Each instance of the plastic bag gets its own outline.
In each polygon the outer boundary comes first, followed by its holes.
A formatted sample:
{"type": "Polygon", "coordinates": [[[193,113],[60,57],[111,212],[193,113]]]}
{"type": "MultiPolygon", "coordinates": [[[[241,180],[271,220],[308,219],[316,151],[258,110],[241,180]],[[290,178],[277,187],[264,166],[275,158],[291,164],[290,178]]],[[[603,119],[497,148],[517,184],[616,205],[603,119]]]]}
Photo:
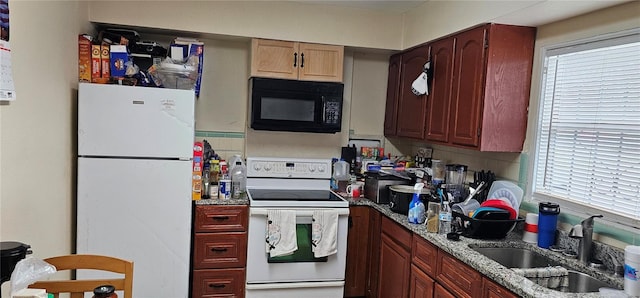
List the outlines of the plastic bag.
{"type": "Polygon", "coordinates": [[[192,90],[195,86],[195,84],[198,77],[198,71],[199,57],[192,55],[188,57],[185,63],[176,63],[170,58],[164,59],[161,63],[152,65],[148,70],[149,74],[153,80],[158,86],[162,86],[166,88],[181,89],[192,90]]]}
{"type": "Polygon", "coordinates": [[[27,257],[27,258],[20,260],[16,265],[14,270],[11,275],[11,296],[35,282],[43,279],[53,274],[57,271],[54,266],[40,259],[37,259],[33,257],[27,257]]]}

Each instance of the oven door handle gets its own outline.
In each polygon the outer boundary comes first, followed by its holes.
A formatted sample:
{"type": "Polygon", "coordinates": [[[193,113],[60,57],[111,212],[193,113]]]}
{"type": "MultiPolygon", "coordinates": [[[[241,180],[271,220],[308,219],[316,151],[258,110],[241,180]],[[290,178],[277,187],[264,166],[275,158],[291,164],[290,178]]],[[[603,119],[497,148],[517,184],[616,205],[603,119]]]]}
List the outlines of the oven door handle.
{"type": "Polygon", "coordinates": [[[245,287],[248,290],[254,290],[277,289],[304,288],[310,288],[333,287],[344,287],[344,281],[328,281],[326,282],[306,282],[284,283],[276,283],[254,284],[246,284],[245,287]]]}
{"type": "MultiPolygon", "coordinates": [[[[349,215],[349,208],[326,208],[304,209],[297,209],[277,208],[284,210],[291,210],[296,211],[296,216],[313,216],[314,210],[336,210],[339,216],[349,215]]],[[[262,215],[266,216],[268,214],[268,210],[273,210],[273,208],[250,208],[250,215],[262,215]]]]}

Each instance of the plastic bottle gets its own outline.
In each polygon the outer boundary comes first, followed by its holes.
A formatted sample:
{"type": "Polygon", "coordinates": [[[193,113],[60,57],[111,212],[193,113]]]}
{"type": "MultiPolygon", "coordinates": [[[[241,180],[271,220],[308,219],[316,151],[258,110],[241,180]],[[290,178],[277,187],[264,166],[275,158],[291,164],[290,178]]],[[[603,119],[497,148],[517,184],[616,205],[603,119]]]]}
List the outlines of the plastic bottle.
{"type": "Polygon", "coordinates": [[[449,202],[448,201],[444,201],[440,212],[439,219],[439,228],[438,233],[441,234],[447,234],[451,232],[451,227],[452,215],[451,210],[449,206],[449,202]]]}
{"type": "Polygon", "coordinates": [[[237,154],[235,155],[229,159],[228,164],[230,168],[233,168],[239,161],[240,163],[240,164],[244,165],[244,162],[241,156],[242,155],[237,154]]]}
{"type": "Polygon", "coordinates": [[[333,173],[332,177],[336,181],[337,185],[337,190],[340,192],[346,192],[346,187],[349,183],[350,176],[349,171],[349,163],[341,159],[335,163],[334,162],[333,169],[333,173]]]}
{"type": "Polygon", "coordinates": [[[237,160],[231,171],[231,187],[232,195],[231,193],[232,198],[237,199],[242,197],[246,191],[246,168],[243,164],[241,160],[237,160]]]}
{"type": "Polygon", "coordinates": [[[209,198],[213,199],[217,199],[218,198],[219,188],[219,177],[220,169],[219,160],[212,159],[211,161],[210,159],[210,173],[209,194],[209,198]]]}
{"type": "Polygon", "coordinates": [[[425,219],[425,207],[424,203],[420,199],[420,195],[424,186],[424,183],[416,183],[414,186],[414,191],[412,199],[410,203],[409,208],[408,219],[409,223],[420,224],[424,223],[425,219]]]}
{"type": "Polygon", "coordinates": [[[203,187],[203,189],[201,193],[201,198],[204,199],[208,199],[210,194],[210,167],[208,162],[205,162],[204,165],[202,177],[203,187]]]}

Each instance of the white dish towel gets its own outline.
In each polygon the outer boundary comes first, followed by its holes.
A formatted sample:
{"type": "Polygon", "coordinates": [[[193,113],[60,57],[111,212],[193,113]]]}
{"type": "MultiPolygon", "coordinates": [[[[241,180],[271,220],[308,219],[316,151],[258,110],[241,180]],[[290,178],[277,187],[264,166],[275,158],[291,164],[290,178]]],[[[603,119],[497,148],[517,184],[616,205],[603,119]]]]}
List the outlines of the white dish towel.
{"type": "Polygon", "coordinates": [[[293,253],[298,249],[296,233],[296,213],[292,210],[268,210],[267,217],[268,221],[266,235],[266,252],[270,254],[270,257],[273,257],[289,255],[293,253]]]}
{"type": "Polygon", "coordinates": [[[314,210],[312,217],[312,250],[314,253],[314,257],[318,258],[328,256],[337,253],[337,242],[338,220],[338,212],[334,210],[314,210]]]}

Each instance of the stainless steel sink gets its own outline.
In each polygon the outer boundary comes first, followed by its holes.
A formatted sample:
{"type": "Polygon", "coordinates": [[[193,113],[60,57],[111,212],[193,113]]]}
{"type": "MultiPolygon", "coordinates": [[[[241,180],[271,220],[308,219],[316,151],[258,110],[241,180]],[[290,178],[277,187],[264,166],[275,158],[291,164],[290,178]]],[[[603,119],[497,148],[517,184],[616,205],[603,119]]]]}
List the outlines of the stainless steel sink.
{"type": "Polygon", "coordinates": [[[557,266],[559,263],[544,256],[536,252],[526,249],[520,248],[500,247],[502,248],[488,247],[476,247],[472,249],[482,254],[508,268],[534,268],[552,266],[557,266]]]}
{"type": "Polygon", "coordinates": [[[600,288],[604,287],[609,288],[617,288],[584,273],[571,270],[569,270],[569,287],[561,290],[562,292],[579,293],[594,292],[598,292],[600,288]]]}
{"type": "MultiPolygon", "coordinates": [[[[508,268],[537,268],[551,266],[558,266],[560,263],[537,252],[524,248],[502,247],[470,247],[474,250],[495,261],[508,268]]],[[[598,292],[600,287],[618,288],[584,273],[572,270],[568,270],[569,274],[569,284],[568,288],[562,288],[560,291],[564,292],[575,293],[598,292]]]]}

